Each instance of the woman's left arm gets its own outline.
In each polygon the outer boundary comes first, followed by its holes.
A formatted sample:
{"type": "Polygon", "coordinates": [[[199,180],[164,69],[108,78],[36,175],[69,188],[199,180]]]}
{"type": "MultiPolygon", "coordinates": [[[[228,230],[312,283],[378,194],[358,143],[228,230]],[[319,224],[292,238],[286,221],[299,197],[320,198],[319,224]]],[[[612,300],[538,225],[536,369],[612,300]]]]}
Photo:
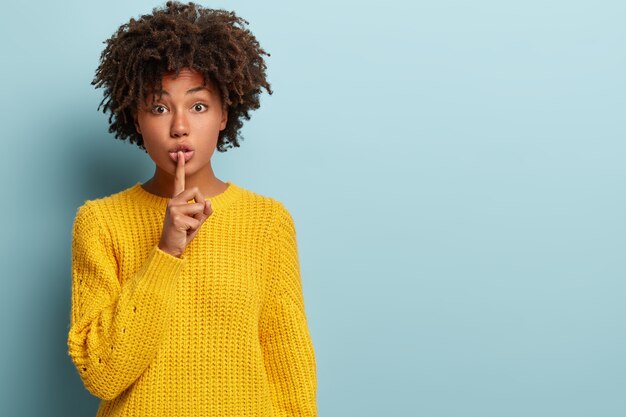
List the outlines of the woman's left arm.
{"type": "Polygon", "coordinates": [[[315,355],[306,317],[302,287],[295,226],[291,215],[281,202],[277,204],[278,215],[270,242],[271,251],[269,255],[271,275],[260,323],[260,339],[271,389],[272,398],[280,416],[317,416],[317,405],[316,398],[317,384],[315,355]]]}

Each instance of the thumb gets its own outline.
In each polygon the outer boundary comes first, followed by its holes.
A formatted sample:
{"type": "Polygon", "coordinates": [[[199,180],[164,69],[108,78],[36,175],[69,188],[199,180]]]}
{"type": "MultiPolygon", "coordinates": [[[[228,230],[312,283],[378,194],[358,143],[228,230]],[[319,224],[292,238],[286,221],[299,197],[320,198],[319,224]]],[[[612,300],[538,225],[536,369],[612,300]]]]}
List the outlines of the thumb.
{"type": "Polygon", "coordinates": [[[195,219],[201,220],[199,221],[204,222],[213,212],[213,207],[211,207],[211,202],[208,200],[204,200],[204,208],[202,211],[202,213],[198,213],[198,214],[195,219]]]}
{"type": "Polygon", "coordinates": [[[210,200],[205,200],[205,206],[204,211],[206,214],[210,214],[213,212],[212,205],[210,200]]]}

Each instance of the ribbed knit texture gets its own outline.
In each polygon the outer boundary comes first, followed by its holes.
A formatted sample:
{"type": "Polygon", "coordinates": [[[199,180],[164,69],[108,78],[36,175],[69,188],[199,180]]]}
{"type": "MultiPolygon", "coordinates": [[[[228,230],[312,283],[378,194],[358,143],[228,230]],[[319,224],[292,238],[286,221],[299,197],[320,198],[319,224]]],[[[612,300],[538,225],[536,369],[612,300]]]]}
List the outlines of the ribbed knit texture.
{"type": "Polygon", "coordinates": [[[72,299],[68,352],[88,390],[102,400],[96,417],[118,416],[139,417],[316,416],[316,362],[305,313],[294,221],[283,203],[240,187],[229,181],[225,192],[210,198],[214,212],[204,223],[179,259],[158,248],[168,199],[149,193],[138,183],[128,189],[100,199],[88,200],[77,210],[72,232],[72,299]]]}

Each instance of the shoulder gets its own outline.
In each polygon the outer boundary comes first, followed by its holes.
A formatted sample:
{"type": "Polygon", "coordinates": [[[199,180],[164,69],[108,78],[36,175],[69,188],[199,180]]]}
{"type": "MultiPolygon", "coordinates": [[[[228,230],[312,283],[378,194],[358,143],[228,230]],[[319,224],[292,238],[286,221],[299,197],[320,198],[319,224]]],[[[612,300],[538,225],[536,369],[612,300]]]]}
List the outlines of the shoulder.
{"type": "Polygon", "coordinates": [[[281,229],[292,229],[293,234],[295,231],[294,219],[287,204],[284,200],[262,193],[254,191],[238,186],[241,190],[242,197],[239,201],[245,205],[257,215],[268,219],[271,225],[271,229],[276,233],[281,231],[281,229]]]}
{"type": "Polygon", "coordinates": [[[76,210],[74,222],[75,227],[80,224],[85,223],[100,223],[103,219],[108,217],[107,212],[116,207],[124,207],[128,206],[129,197],[130,193],[135,186],[133,186],[123,190],[106,196],[84,200],[83,202],[76,210]]]}
{"type": "Polygon", "coordinates": [[[261,192],[251,190],[242,186],[235,184],[239,191],[240,196],[239,203],[252,208],[271,215],[274,217],[287,215],[291,216],[286,204],[281,200],[261,192]]]}
{"type": "Polygon", "coordinates": [[[257,210],[261,210],[270,214],[276,219],[285,216],[291,217],[291,214],[286,204],[283,200],[270,196],[266,194],[248,189],[241,186],[237,185],[241,193],[242,198],[239,200],[249,206],[253,206],[257,210]]]}

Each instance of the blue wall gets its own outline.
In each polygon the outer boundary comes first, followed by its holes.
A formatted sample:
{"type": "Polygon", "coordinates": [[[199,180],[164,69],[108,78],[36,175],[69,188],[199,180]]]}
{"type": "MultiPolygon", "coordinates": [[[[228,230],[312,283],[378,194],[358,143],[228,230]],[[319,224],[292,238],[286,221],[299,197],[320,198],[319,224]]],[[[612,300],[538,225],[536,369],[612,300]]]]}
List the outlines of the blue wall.
{"type": "MultiPolygon", "coordinates": [[[[334,2],[323,0],[310,3],[221,1],[208,6],[232,9],[250,22],[250,28],[268,52],[269,77],[276,94],[262,97],[262,106],[244,127],[242,147],[213,157],[217,177],[284,201],[296,220],[306,305],[317,355],[320,416],[537,417],[626,416],[625,192],[626,6],[619,1],[444,1],[334,2]]],[[[5,193],[1,207],[3,284],[0,306],[2,341],[0,393],[3,416],[94,416],[98,403],[84,388],[65,350],[69,320],[71,226],[77,208],[84,200],[110,194],[151,177],[153,165],[145,153],[108,135],[106,116],[96,110],[102,96],[90,84],[105,39],[131,17],[150,11],[158,2],[113,0],[105,3],[70,0],[61,3],[40,1],[2,5],[0,97],[5,193]]]]}

